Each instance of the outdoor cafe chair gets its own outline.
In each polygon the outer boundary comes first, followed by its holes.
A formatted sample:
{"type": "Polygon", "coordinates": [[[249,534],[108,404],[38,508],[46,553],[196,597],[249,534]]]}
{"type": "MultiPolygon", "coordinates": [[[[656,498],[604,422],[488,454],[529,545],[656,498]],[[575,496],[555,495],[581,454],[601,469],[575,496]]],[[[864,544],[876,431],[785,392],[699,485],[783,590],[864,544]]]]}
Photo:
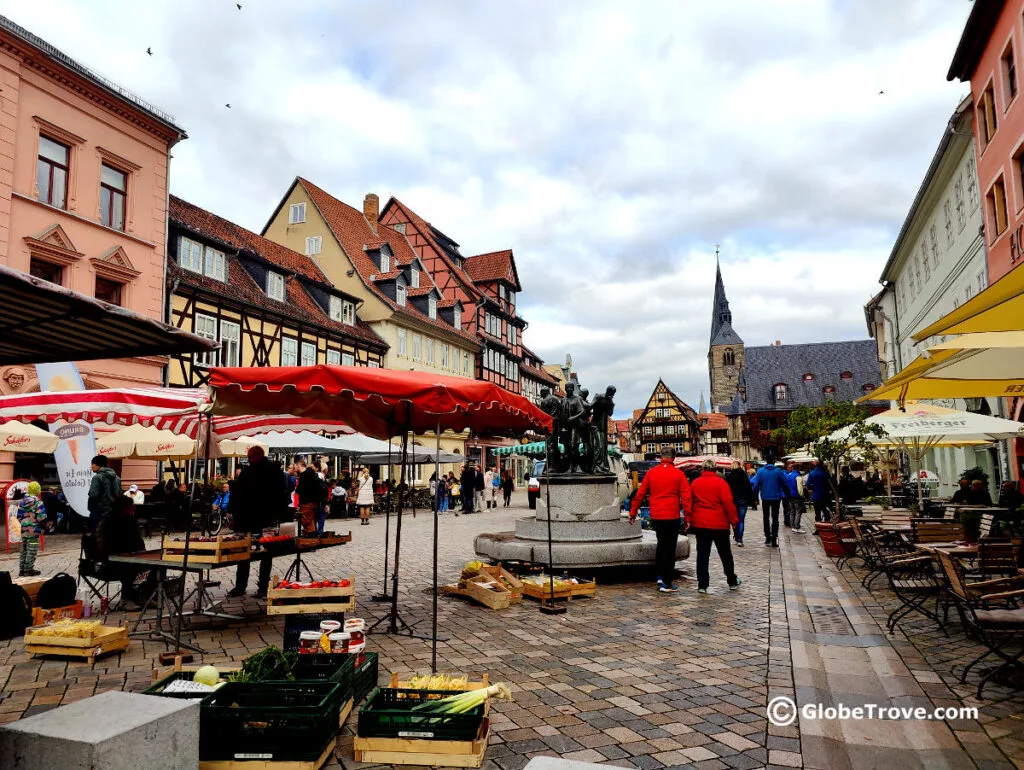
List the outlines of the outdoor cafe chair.
{"type": "Polygon", "coordinates": [[[966,665],[960,677],[960,682],[965,684],[971,668],[994,654],[1003,662],[986,673],[978,683],[977,696],[981,700],[984,686],[998,674],[1019,665],[1020,658],[1024,655],[1024,609],[1019,605],[1024,596],[1024,577],[1008,578],[969,583],[965,577],[962,565],[950,554],[939,552],[938,557],[948,584],[947,591],[960,616],[965,635],[986,648],[984,652],[966,665]]]}
{"type": "Polygon", "coordinates": [[[88,590],[87,602],[94,596],[100,601],[100,607],[104,606],[104,599],[109,612],[118,601],[121,595],[120,578],[114,576],[107,562],[97,557],[95,553],[95,536],[87,533],[82,535],[80,554],[78,564],[78,585],[85,584],[88,590]],[[111,582],[118,582],[118,589],[111,594],[111,582]]]}
{"type": "Polygon", "coordinates": [[[939,615],[940,585],[936,577],[931,554],[913,555],[909,554],[904,556],[885,560],[882,565],[882,570],[887,578],[889,586],[900,603],[889,615],[886,624],[890,634],[894,633],[897,624],[912,613],[917,612],[934,621],[944,633],[949,636],[939,615]],[[934,603],[934,610],[929,609],[927,605],[934,603]]]}
{"type": "Polygon", "coordinates": [[[916,543],[954,542],[963,539],[963,527],[960,523],[943,520],[912,518],[910,522],[912,529],[912,540],[916,543]]]}
{"type": "Polygon", "coordinates": [[[884,573],[885,563],[890,560],[904,557],[911,554],[912,550],[903,539],[893,533],[888,533],[881,531],[864,531],[859,522],[851,522],[854,534],[858,542],[857,547],[857,554],[862,560],[867,570],[861,581],[862,586],[869,590],[875,579],[884,573]]]}
{"type": "Polygon", "coordinates": [[[1008,539],[1001,539],[982,537],[978,543],[978,557],[973,571],[983,576],[1016,576],[1018,570],[1016,553],[1012,542],[1008,539]]]}

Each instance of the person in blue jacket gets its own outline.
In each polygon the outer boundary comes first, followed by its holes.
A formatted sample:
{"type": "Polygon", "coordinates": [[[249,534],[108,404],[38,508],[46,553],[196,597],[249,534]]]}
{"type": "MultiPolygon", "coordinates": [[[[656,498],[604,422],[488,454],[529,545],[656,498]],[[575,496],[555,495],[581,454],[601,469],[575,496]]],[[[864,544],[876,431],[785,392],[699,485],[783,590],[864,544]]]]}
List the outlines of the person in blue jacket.
{"type": "Polygon", "coordinates": [[[807,485],[811,492],[811,499],[815,514],[815,522],[823,522],[828,521],[830,517],[829,502],[831,498],[830,487],[830,478],[825,464],[817,460],[812,460],[812,468],[807,479],[807,485]]]}
{"type": "Polygon", "coordinates": [[[789,488],[786,476],[782,468],[774,464],[766,464],[755,475],[753,483],[753,491],[759,494],[762,502],[762,512],[766,546],[778,547],[779,515],[781,501],[790,497],[789,488]]]}

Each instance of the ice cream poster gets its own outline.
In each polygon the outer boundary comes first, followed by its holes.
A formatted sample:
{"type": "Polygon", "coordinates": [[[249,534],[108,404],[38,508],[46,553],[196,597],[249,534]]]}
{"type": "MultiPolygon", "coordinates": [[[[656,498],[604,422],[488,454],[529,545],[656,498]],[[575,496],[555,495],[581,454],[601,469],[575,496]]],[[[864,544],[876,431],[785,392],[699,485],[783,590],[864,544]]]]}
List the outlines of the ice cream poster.
{"type": "MultiPolygon", "coordinates": [[[[48,426],[50,431],[61,440],[54,454],[58,474],[64,494],[73,510],[83,516],[88,517],[88,493],[92,476],[91,461],[96,452],[96,444],[92,425],[83,421],[75,422],[56,421],[48,426]]],[[[41,391],[54,392],[84,390],[84,384],[75,364],[71,362],[36,364],[37,373],[41,391]]]]}

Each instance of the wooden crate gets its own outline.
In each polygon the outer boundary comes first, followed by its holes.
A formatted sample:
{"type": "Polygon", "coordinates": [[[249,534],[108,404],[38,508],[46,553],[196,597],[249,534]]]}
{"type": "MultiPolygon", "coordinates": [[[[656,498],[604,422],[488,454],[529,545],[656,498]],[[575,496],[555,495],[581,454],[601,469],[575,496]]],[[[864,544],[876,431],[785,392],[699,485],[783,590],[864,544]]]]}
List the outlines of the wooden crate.
{"type": "Polygon", "coordinates": [[[290,761],[252,760],[231,760],[199,761],[199,770],[319,770],[334,754],[337,739],[333,737],[318,759],[305,761],[294,760],[290,761]]]}
{"type": "MultiPolygon", "coordinates": [[[[552,594],[548,580],[546,578],[543,583],[539,585],[529,581],[523,581],[523,596],[542,601],[548,600],[552,594]]],[[[555,599],[570,599],[572,595],[572,585],[565,582],[556,580],[553,594],[555,599]]]]}
{"type": "Polygon", "coordinates": [[[346,587],[291,589],[274,588],[280,581],[280,577],[274,576],[267,594],[267,615],[307,614],[320,613],[343,613],[353,611],[355,607],[354,593],[355,587],[355,579],[353,574],[349,579],[350,585],[346,587]]]}
{"type": "Polygon", "coordinates": [[[596,596],[597,590],[596,580],[586,581],[583,580],[571,586],[571,598],[587,597],[592,598],[596,596]]]}
{"type": "Polygon", "coordinates": [[[512,605],[512,593],[498,580],[488,575],[479,575],[466,580],[465,595],[480,603],[492,609],[503,609],[512,605]]]}
{"type": "Polygon", "coordinates": [[[481,767],[489,739],[489,720],[484,718],[480,731],[473,741],[453,741],[411,738],[353,737],[354,757],[356,761],[371,764],[409,765],[476,768],[481,767]]]}
{"type": "Polygon", "coordinates": [[[498,565],[482,565],[481,572],[489,575],[494,578],[499,580],[510,592],[512,596],[512,603],[517,603],[522,601],[523,595],[523,584],[521,580],[507,570],[499,563],[498,565]]]}
{"type": "Polygon", "coordinates": [[[34,626],[26,630],[25,641],[25,651],[30,654],[67,656],[85,658],[91,665],[99,656],[127,648],[130,643],[127,626],[101,626],[98,632],[89,637],[76,638],[64,637],[49,637],[44,634],[46,626],[34,626]]]}
{"type": "MultiPolygon", "coordinates": [[[[457,690],[452,690],[452,694],[457,694],[455,693],[482,689],[489,686],[489,676],[485,673],[479,681],[468,680],[464,687],[457,690]]],[[[392,672],[390,686],[391,689],[416,689],[408,680],[400,680],[398,673],[392,672]]],[[[490,699],[487,699],[484,704],[484,716],[489,714],[490,699]]]]}
{"type": "MultiPolygon", "coordinates": [[[[252,540],[251,535],[239,540],[224,540],[225,536],[221,535],[215,541],[205,542],[189,541],[189,564],[216,564],[247,560],[250,555],[252,540]]],[[[169,561],[183,562],[185,541],[165,538],[163,542],[163,559],[169,561]]]]}
{"type": "Polygon", "coordinates": [[[324,537],[322,538],[306,538],[302,537],[298,538],[296,542],[299,549],[308,550],[348,543],[352,541],[352,534],[351,531],[349,533],[324,537]]]}
{"type": "Polygon", "coordinates": [[[34,577],[19,577],[13,579],[13,583],[24,589],[33,603],[35,604],[37,594],[44,583],[47,582],[48,578],[34,577]]]}
{"type": "Polygon", "coordinates": [[[78,619],[82,618],[83,608],[83,602],[78,599],[74,604],[56,608],[46,609],[33,607],[33,626],[37,626],[57,620],[64,619],[78,619]]]}

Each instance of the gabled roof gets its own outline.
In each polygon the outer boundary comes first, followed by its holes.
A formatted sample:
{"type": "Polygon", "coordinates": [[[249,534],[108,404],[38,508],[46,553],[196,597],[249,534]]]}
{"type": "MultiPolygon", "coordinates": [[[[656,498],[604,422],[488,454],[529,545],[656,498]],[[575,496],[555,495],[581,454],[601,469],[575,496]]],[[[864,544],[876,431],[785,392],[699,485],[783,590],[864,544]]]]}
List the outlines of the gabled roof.
{"type": "Polygon", "coordinates": [[[520,362],[519,367],[520,375],[524,374],[529,376],[533,379],[541,382],[547,385],[554,386],[558,386],[558,380],[542,369],[528,365],[520,362]]]}
{"type": "MultiPolygon", "coordinates": [[[[471,297],[475,298],[480,292],[475,288],[473,279],[458,262],[466,259],[458,250],[458,245],[455,241],[433,226],[396,198],[392,196],[382,210],[382,215],[392,206],[397,207],[416,228],[424,238],[428,240],[453,275],[471,297]]],[[[383,227],[384,232],[393,228],[383,227]]]]}
{"type": "Polygon", "coordinates": [[[728,416],[723,413],[713,413],[698,413],[698,420],[701,424],[700,429],[701,432],[728,430],[728,416]]]}
{"type": "Polygon", "coordinates": [[[694,409],[681,399],[664,383],[663,379],[659,378],[658,382],[652,392],[644,409],[638,410],[639,416],[634,411],[634,421],[641,421],[650,413],[652,409],[664,406],[676,406],[682,411],[685,418],[697,423],[697,413],[694,409]],[[656,401],[655,395],[660,387],[664,389],[672,403],[656,401]]]}
{"type": "Polygon", "coordinates": [[[746,412],[775,411],[787,411],[802,406],[820,406],[826,402],[825,387],[835,388],[830,398],[837,401],[852,401],[864,395],[864,385],[879,386],[881,381],[876,341],[864,340],[755,347],[747,347],[745,352],[746,412]],[[774,389],[777,384],[787,384],[788,398],[786,403],[776,403],[774,389]],[[842,372],[851,372],[852,379],[842,379],[842,372]],[[804,374],[811,374],[814,380],[804,381],[804,374]]]}
{"type": "Polygon", "coordinates": [[[514,286],[516,291],[521,290],[512,250],[508,249],[469,257],[465,263],[465,270],[474,282],[485,282],[501,280],[506,280],[514,286]]]}
{"type": "Polygon", "coordinates": [[[733,329],[730,323],[724,322],[718,327],[717,331],[711,341],[711,346],[728,345],[743,345],[742,339],[739,336],[733,329]]]}
{"type": "Polygon", "coordinates": [[[968,82],[972,77],[979,61],[992,35],[993,31],[1005,5],[1005,0],[975,0],[955,52],[947,74],[947,80],[957,79],[968,82]]]}
{"type": "MultiPolygon", "coordinates": [[[[368,251],[387,243],[398,265],[406,265],[416,259],[416,254],[406,237],[389,227],[379,225],[375,234],[361,211],[338,200],[322,189],[302,177],[297,177],[296,184],[301,184],[325,222],[351,261],[365,286],[369,289],[397,315],[422,324],[427,324],[475,345],[479,344],[473,335],[465,331],[456,329],[439,319],[432,319],[411,305],[400,306],[375,286],[375,275],[379,281],[379,272],[368,251]]],[[[395,277],[400,273],[394,270],[395,277]]]]}

